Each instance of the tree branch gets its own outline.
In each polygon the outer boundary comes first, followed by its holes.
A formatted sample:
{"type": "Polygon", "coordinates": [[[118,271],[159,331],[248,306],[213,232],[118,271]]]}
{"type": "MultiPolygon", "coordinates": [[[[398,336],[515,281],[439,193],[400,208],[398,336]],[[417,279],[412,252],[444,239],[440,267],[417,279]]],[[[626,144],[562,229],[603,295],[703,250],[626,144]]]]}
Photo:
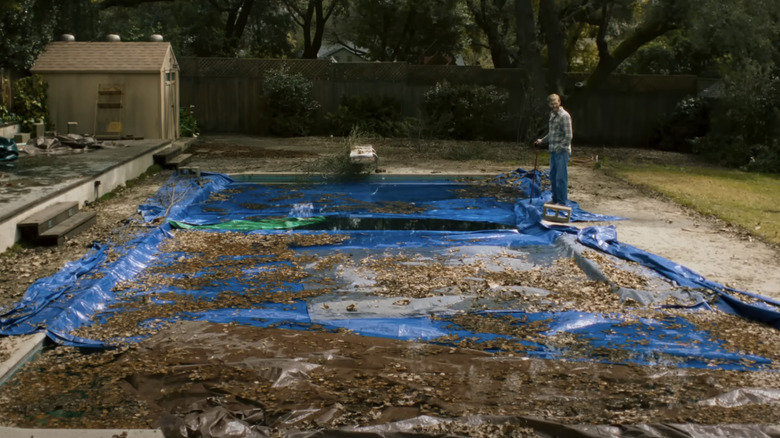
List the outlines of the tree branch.
{"type": "Polygon", "coordinates": [[[601,87],[606,81],[607,77],[624,61],[638,51],[641,47],[668,32],[681,27],[681,21],[673,19],[675,14],[679,14],[679,11],[670,11],[664,13],[653,14],[615,48],[612,53],[609,52],[605,38],[602,34],[602,29],[600,29],[597,44],[599,52],[599,63],[588,79],[586,89],[591,90],[601,87]]]}
{"type": "Polygon", "coordinates": [[[171,2],[175,0],[104,0],[99,3],[101,8],[106,9],[112,7],[136,7],[144,3],[161,2],[171,2]]]}

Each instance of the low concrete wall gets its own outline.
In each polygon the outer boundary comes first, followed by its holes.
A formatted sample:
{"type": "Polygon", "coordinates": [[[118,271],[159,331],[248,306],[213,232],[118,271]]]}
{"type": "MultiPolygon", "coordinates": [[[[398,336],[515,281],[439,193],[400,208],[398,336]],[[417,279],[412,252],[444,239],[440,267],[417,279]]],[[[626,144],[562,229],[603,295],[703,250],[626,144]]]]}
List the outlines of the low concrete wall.
{"type": "Polygon", "coordinates": [[[39,203],[0,223],[0,252],[5,251],[21,239],[21,234],[17,228],[17,224],[31,215],[59,202],[78,202],[80,206],[87,202],[94,202],[100,197],[112,191],[128,181],[138,177],[154,164],[154,154],[167,147],[171,143],[167,143],[155,149],[151,149],[145,154],[127,162],[121,163],[100,175],[84,178],[76,182],[66,190],[39,203]]]}

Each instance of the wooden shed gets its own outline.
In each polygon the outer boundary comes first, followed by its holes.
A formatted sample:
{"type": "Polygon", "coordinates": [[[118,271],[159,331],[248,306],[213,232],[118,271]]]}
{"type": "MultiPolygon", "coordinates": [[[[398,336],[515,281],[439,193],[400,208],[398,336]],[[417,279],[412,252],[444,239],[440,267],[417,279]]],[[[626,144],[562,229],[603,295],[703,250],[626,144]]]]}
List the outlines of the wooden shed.
{"type": "Polygon", "coordinates": [[[30,69],[32,73],[41,75],[48,84],[48,101],[50,116],[57,132],[67,133],[69,126],[79,134],[88,134],[101,138],[125,137],[175,139],[179,134],[179,86],[178,79],[179,67],[170,44],[166,42],[83,42],[63,41],[49,44],[30,69]]]}

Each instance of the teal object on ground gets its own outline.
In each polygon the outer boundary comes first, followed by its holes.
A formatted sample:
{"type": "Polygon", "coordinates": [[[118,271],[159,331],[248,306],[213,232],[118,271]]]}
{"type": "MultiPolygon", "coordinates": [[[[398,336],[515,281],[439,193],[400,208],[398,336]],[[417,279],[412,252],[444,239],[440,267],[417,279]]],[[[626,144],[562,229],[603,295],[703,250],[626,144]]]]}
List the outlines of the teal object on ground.
{"type": "Polygon", "coordinates": [[[325,221],[325,216],[317,216],[309,218],[296,218],[290,217],[275,219],[268,219],[260,221],[238,220],[233,220],[221,223],[204,225],[193,225],[178,221],[172,220],[168,221],[173,228],[184,229],[206,229],[229,230],[244,231],[286,229],[295,228],[325,221]]]}
{"type": "Polygon", "coordinates": [[[18,149],[14,140],[4,137],[0,137],[0,161],[12,161],[17,159],[19,154],[18,149]]]}

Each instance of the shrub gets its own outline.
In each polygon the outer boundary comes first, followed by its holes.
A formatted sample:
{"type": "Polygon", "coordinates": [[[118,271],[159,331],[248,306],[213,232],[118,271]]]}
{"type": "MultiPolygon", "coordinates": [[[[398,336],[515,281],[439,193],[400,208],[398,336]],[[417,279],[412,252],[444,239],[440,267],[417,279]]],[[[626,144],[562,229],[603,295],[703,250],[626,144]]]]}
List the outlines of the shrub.
{"type": "Polygon", "coordinates": [[[345,139],[343,145],[338,153],[307,163],[303,167],[306,173],[318,175],[326,179],[335,180],[359,180],[364,178],[370,174],[372,170],[372,165],[353,161],[350,156],[351,151],[353,146],[363,144],[365,133],[358,128],[353,128],[345,139]]]}
{"type": "Polygon", "coordinates": [[[17,115],[12,112],[4,105],[0,105],[0,126],[4,125],[18,122],[19,119],[17,115]]]}
{"type": "Polygon", "coordinates": [[[444,81],[424,94],[423,111],[423,117],[431,135],[441,138],[468,140],[490,139],[497,138],[503,124],[508,118],[507,108],[509,97],[508,92],[493,86],[461,85],[454,86],[444,81]]]}
{"type": "Polygon", "coordinates": [[[393,97],[383,96],[363,95],[359,96],[346,96],[342,97],[340,105],[335,112],[327,114],[326,118],[330,124],[331,133],[338,136],[346,136],[356,128],[368,135],[383,137],[404,137],[408,135],[411,122],[404,117],[401,110],[401,102],[393,97]]]}
{"type": "Polygon", "coordinates": [[[180,135],[182,137],[196,137],[200,134],[197,121],[194,114],[194,104],[187,107],[180,107],[179,123],[180,135]]]}
{"type": "Polygon", "coordinates": [[[17,115],[23,131],[32,132],[34,123],[43,122],[47,129],[51,129],[52,125],[49,119],[47,93],[48,85],[39,74],[22,78],[16,81],[13,91],[13,110],[17,115]]]}
{"type": "Polygon", "coordinates": [[[777,139],[780,133],[778,126],[780,115],[776,102],[780,101],[780,79],[767,69],[754,65],[747,64],[744,69],[733,73],[724,81],[723,92],[713,107],[710,132],[694,151],[723,165],[757,171],[780,172],[780,143],[777,139]]]}
{"type": "Polygon", "coordinates": [[[705,136],[709,132],[710,101],[697,97],[685,98],[678,103],[669,118],[655,131],[650,140],[650,144],[658,149],[682,152],[692,152],[698,138],[705,136]]]}
{"type": "Polygon", "coordinates": [[[271,123],[270,130],[273,134],[284,136],[303,136],[308,134],[313,126],[315,113],[320,107],[319,103],[311,98],[312,83],[299,73],[292,74],[287,67],[266,72],[263,88],[269,106],[271,123]]]}

